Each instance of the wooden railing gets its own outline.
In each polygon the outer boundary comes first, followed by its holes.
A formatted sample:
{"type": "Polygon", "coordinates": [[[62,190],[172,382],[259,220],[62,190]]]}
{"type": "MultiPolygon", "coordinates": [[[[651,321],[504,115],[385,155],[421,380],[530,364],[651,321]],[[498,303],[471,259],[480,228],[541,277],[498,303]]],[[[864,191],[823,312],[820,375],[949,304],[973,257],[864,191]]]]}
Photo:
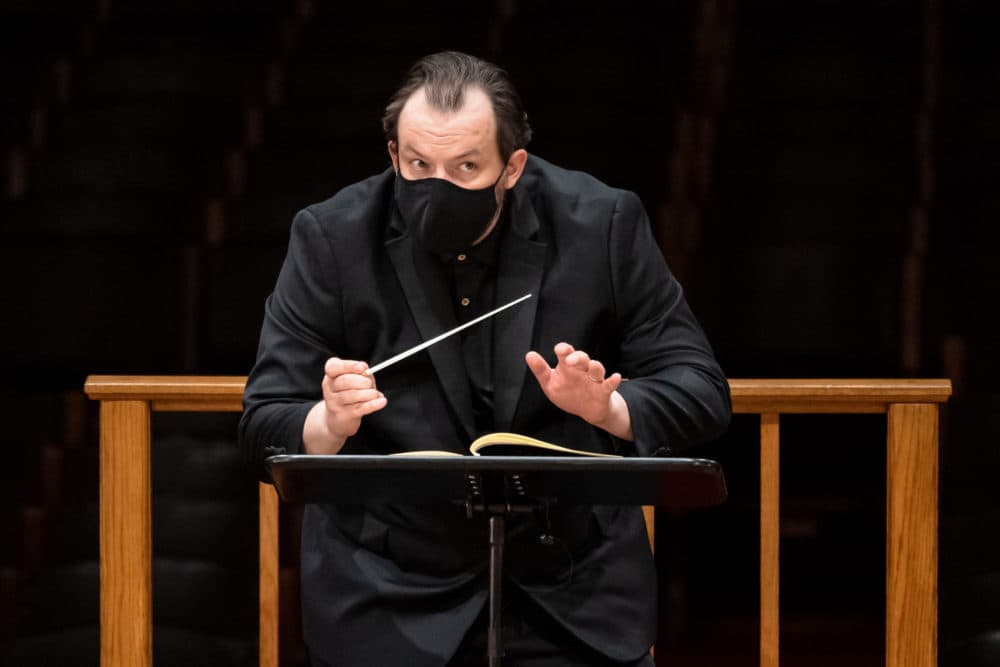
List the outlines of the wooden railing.
{"type": "MultiPolygon", "coordinates": [[[[882,413],[887,415],[886,664],[890,667],[934,667],[937,663],[937,616],[938,408],[952,393],[949,380],[730,380],[734,412],[760,415],[761,464],[760,543],[760,666],[776,667],[779,659],[779,491],[780,415],[792,413],[882,413]]],[[[90,398],[100,402],[101,667],[148,666],[152,664],[150,425],[152,411],[240,411],[245,377],[91,376],[84,387],[90,398]]],[[[278,665],[278,500],[272,486],[260,484],[260,665],[270,667],[278,665]]]]}

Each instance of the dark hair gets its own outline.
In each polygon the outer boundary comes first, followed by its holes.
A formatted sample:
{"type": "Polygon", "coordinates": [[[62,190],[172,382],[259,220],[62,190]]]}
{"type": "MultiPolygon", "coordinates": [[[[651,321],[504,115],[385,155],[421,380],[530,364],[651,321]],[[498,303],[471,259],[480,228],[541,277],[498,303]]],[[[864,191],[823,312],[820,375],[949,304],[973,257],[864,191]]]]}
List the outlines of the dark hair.
{"type": "Polygon", "coordinates": [[[433,108],[443,111],[454,111],[462,107],[464,90],[471,86],[479,87],[490,98],[496,119],[496,142],[501,158],[506,161],[515,150],[526,147],[530,140],[532,132],[520,98],[506,72],[494,64],[464,53],[449,51],[426,56],[411,67],[402,84],[393,95],[386,107],[382,119],[383,127],[387,140],[398,141],[398,120],[403,107],[412,94],[423,87],[428,101],[433,108]]]}

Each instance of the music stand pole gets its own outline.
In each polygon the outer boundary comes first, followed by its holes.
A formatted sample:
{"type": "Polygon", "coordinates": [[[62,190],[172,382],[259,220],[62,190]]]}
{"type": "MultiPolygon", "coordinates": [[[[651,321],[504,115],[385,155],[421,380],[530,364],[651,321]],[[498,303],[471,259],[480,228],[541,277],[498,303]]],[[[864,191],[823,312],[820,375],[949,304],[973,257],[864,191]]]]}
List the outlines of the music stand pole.
{"type": "Polygon", "coordinates": [[[489,591],[488,663],[490,667],[500,667],[503,655],[502,620],[502,603],[503,557],[505,526],[505,517],[501,514],[492,514],[489,519],[490,541],[489,591]]]}

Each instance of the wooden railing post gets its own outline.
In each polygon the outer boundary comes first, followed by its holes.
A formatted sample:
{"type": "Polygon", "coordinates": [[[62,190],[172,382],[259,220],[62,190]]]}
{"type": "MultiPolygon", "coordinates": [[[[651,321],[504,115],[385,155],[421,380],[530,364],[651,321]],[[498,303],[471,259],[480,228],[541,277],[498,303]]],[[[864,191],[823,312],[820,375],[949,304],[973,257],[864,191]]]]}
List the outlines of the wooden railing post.
{"type": "Polygon", "coordinates": [[[150,481],[150,403],[142,400],[107,400],[100,403],[100,582],[101,667],[149,667],[152,663],[151,502],[150,481]]]}
{"type": "Polygon", "coordinates": [[[780,632],[779,603],[780,579],[779,575],[780,561],[780,444],[779,415],[775,413],[765,413],[760,416],[760,656],[760,667],[777,667],[779,663],[780,632]]]}
{"type": "Polygon", "coordinates": [[[273,485],[261,482],[259,487],[259,667],[278,667],[279,659],[279,506],[277,493],[273,485]]]}
{"type": "Polygon", "coordinates": [[[887,506],[886,667],[933,667],[937,666],[938,486],[938,407],[934,404],[891,404],[888,411],[887,460],[887,506]]]}

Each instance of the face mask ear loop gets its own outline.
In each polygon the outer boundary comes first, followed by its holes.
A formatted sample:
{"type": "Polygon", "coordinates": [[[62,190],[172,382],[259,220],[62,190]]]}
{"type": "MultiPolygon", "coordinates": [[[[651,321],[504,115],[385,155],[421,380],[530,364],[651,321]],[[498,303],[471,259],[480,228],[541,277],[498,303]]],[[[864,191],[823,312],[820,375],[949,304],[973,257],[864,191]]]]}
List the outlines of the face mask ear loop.
{"type": "Polygon", "coordinates": [[[505,162],[502,167],[501,171],[497,178],[492,187],[495,189],[499,182],[503,177],[506,173],[507,163],[505,162]]]}
{"type": "MultiPolygon", "coordinates": [[[[493,185],[492,188],[494,190],[506,173],[507,166],[507,162],[505,162],[502,167],[501,171],[493,185]]],[[[506,198],[505,194],[507,189],[504,187],[504,194],[501,198],[497,205],[497,211],[501,210],[505,202],[506,198]]],[[[497,213],[493,214],[497,216],[497,213]]]]}

